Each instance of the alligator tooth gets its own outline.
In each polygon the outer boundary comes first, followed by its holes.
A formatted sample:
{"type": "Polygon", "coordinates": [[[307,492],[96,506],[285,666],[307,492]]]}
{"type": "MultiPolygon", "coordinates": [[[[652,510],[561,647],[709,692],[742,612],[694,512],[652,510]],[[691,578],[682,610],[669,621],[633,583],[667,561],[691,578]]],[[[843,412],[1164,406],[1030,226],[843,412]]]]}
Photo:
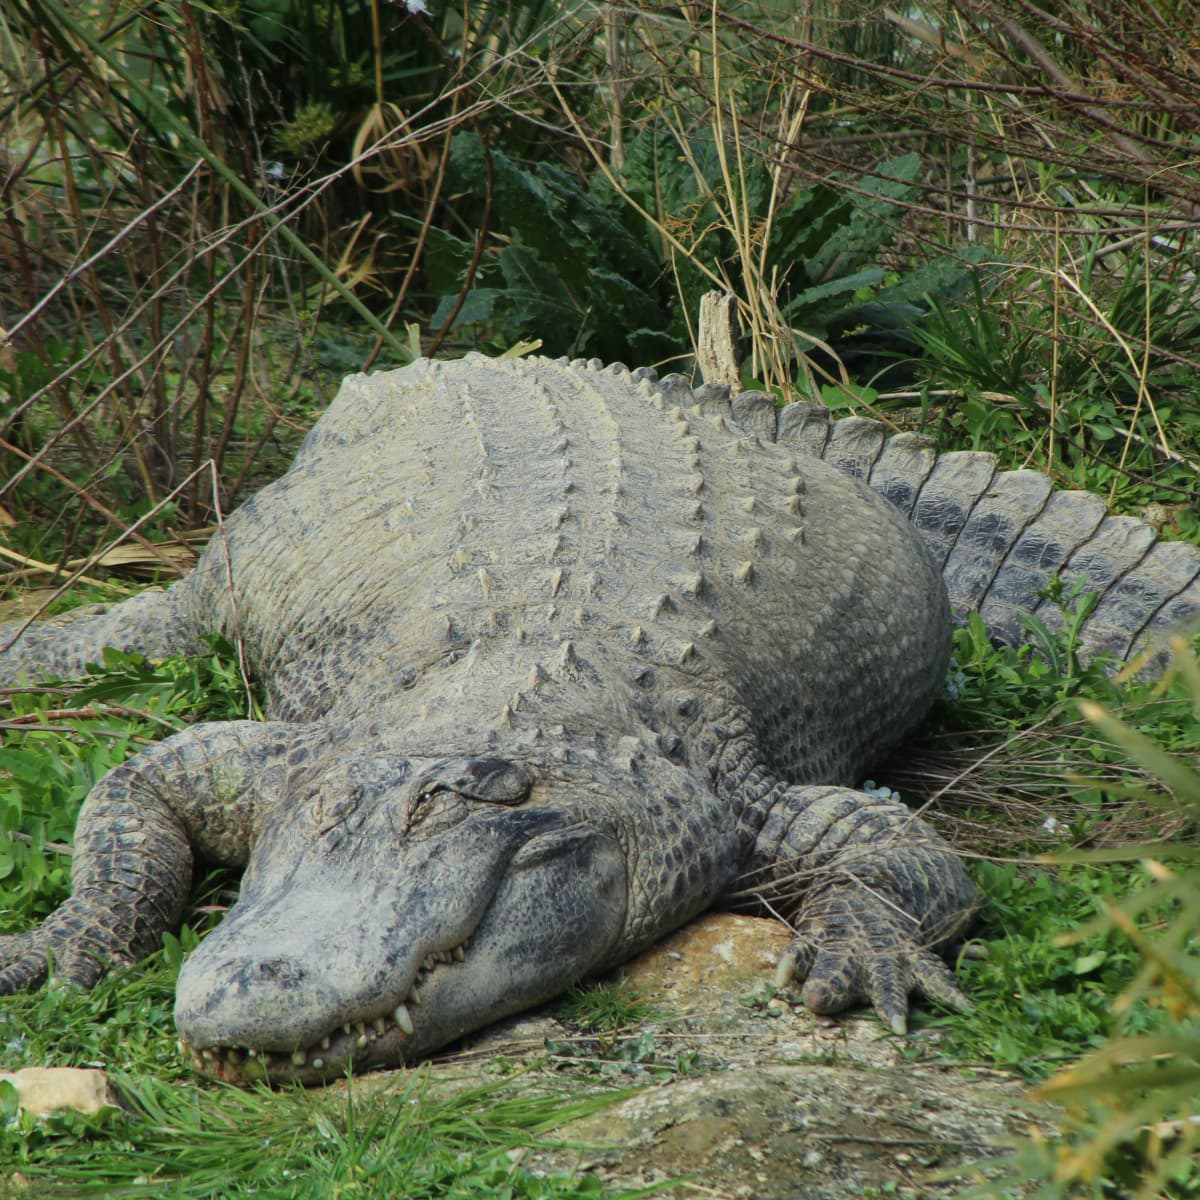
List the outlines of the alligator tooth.
{"type": "Polygon", "coordinates": [[[200,1052],[202,1060],[206,1062],[210,1062],[214,1061],[214,1055],[212,1049],[205,1048],[200,1052]]]}
{"type": "Polygon", "coordinates": [[[453,957],[454,961],[461,962],[465,961],[465,946],[460,944],[453,949],[453,957]]]}
{"type": "Polygon", "coordinates": [[[348,1037],[351,1035],[352,1031],[350,1024],[348,1022],[343,1024],[342,1029],[343,1034],[348,1037]]]}
{"type": "Polygon", "coordinates": [[[181,1038],[177,1040],[177,1049],[180,1054],[185,1054],[189,1052],[190,1048],[181,1038]]]}
{"type": "Polygon", "coordinates": [[[307,1054],[305,1050],[301,1049],[296,1049],[291,1056],[291,1062],[293,1066],[300,1067],[305,1066],[307,1059],[307,1054]]]}
{"type": "Polygon", "coordinates": [[[247,1057],[253,1059],[258,1057],[259,1051],[255,1048],[251,1047],[246,1050],[247,1057]]]}
{"type": "Polygon", "coordinates": [[[383,1035],[386,1031],[386,1022],[382,1016],[379,1016],[374,1019],[373,1025],[375,1032],[379,1035],[383,1035]]]}
{"type": "Polygon", "coordinates": [[[434,955],[430,954],[424,958],[421,966],[421,970],[426,972],[431,971],[435,965],[434,955]]]}
{"type": "Polygon", "coordinates": [[[365,1049],[368,1044],[368,1036],[364,1033],[358,1036],[355,1040],[355,1047],[361,1049],[365,1049]]]}
{"type": "Polygon", "coordinates": [[[415,1006],[419,1006],[422,1002],[419,994],[415,987],[411,989],[406,1001],[406,1003],[415,1006]]]}
{"type": "Polygon", "coordinates": [[[320,1048],[323,1050],[329,1050],[331,1043],[329,1036],[324,1036],[320,1042],[320,1048]]]}
{"type": "Polygon", "coordinates": [[[414,1030],[414,1026],[410,1015],[405,1005],[402,1003],[396,1007],[392,1015],[396,1024],[403,1032],[407,1036],[412,1034],[414,1030]]]}
{"type": "Polygon", "coordinates": [[[324,1060],[320,1058],[314,1058],[311,1064],[313,1068],[319,1070],[324,1067],[324,1060]]]}

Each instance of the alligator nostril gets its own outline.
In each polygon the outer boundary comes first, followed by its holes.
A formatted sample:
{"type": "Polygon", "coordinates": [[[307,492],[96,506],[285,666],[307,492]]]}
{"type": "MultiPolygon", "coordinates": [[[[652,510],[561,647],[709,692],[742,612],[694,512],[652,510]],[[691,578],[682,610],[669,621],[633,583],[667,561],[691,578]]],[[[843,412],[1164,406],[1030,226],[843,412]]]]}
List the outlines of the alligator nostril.
{"type": "Polygon", "coordinates": [[[236,982],[236,992],[259,988],[265,984],[281,989],[293,989],[305,983],[311,977],[302,964],[293,959],[283,957],[262,959],[240,957],[222,960],[213,969],[217,977],[236,982]]]}
{"type": "Polygon", "coordinates": [[[262,978],[281,983],[289,983],[298,981],[304,978],[305,974],[304,969],[293,961],[283,958],[264,960],[251,964],[251,968],[257,972],[262,978]]]}

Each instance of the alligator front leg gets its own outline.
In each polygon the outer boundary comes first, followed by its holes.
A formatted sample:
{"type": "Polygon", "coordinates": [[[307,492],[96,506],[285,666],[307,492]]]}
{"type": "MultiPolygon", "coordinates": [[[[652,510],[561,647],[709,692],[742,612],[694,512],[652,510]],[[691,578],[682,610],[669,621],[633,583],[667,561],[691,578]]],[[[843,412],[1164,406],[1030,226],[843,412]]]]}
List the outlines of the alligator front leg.
{"type": "Polygon", "coordinates": [[[18,622],[0,623],[0,684],[14,683],[22,673],[32,680],[46,675],[69,680],[84,675],[88,664],[102,662],[105,647],[138,652],[155,659],[172,654],[197,653],[202,647],[188,621],[184,587],[179,584],[167,591],[149,590],[114,605],[93,605],[25,626],[18,622]]]}
{"type": "Polygon", "coordinates": [[[58,978],[83,987],[92,987],[110,966],[135,963],[159,947],[163,932],[178,926],[187,903],[195,855],[236,867],[246,862],[257,817],[282,794],[288,752],[298,737],[295,727],[247,721],[196,725],[144,751],[108,773],[91,791],[78,818],[72,864],[72,895],[38,930],[0,938],[0,995],[40,985],[51,962],[58,978]]]}
{"type": "Polygon", "coordinates": [[[788,787],[773,805],[757,839],[752,867],[741,881],[742,891],[757,894],[791,917],[795,935],[780,961],[775,982],[781,987],[796,979],[803,980],[802,999],[816,1013],[830,1013],[868,1001],[897,1034],[906,1030],[909,997],[914,993],[961,1010],[970,1005],[940,955],[952,945],[978,905],[978,894],[956,853],[935,833],[903,805],[887,803],[870,794],[837,787],[788,787]]]}

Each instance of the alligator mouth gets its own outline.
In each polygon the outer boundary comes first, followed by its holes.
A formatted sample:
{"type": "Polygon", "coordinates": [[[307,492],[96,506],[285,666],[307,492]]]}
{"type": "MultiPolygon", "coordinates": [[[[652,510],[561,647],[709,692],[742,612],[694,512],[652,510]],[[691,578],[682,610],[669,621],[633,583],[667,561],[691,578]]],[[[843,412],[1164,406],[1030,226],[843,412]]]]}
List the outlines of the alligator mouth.
{"type": "Polygon", "coordinates": [[[228,1082],[243,1083],[256,1081],[316,1083],[344,1075],[353,1063],[355,1069],[379,1065],[402,1065],[403,1045],[416,1029],[409,1009],[421,1006],[420,983],[437,969],[465,961],[469,939],[450,949],[426,954],[404,999],[387,1012],[336,1027],[312,1044],[291,1051],[268,1051],[254,1047],[220,1046],[197,1048],[180,1039],[179,1048],[197,1072],[228,1082]]]}

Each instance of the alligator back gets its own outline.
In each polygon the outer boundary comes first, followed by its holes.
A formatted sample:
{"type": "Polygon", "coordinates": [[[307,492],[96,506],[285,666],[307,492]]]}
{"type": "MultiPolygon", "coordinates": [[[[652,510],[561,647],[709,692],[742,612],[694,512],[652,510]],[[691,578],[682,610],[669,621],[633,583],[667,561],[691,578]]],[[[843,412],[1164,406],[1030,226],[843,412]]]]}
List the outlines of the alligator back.
{"type": "Polygon", "coordinates": [[[910,517],[940,566],[956,619],[978,610],[995,642],[1018,645],[1025,637],[1022,615],[1034,614],[1053,632],[1062,628],[1063,618],[1056,604],[1043,596],[1055,578],[1068,587],[1079,582],[1099,599],[1080,631],[1080,652],[1085,659],[1106,653],[1122,661],[1144,649],[1161,649],[1166,634],[1200,613],[1200,548],[1184,542],[1160,542],[1152,525],[1133,517],[1108,515],[1104,500],[1088,492],[1055,490],[1049,476],[1034,470],[1000,470],[994,454],[972,451],[938,452],[934,439],[915,433],[890,434],[883,422],[857,417],[837,419],[821,405],[801,403],[777,409],[772,396],[747,391],[730,399],[727,388],[708,384],[692,391],[683,376],[670,375],[658,383],[677,403],[697,405],[708,414],[720,412],[759,437],[806,452],[865,482],[910,517]]]}

